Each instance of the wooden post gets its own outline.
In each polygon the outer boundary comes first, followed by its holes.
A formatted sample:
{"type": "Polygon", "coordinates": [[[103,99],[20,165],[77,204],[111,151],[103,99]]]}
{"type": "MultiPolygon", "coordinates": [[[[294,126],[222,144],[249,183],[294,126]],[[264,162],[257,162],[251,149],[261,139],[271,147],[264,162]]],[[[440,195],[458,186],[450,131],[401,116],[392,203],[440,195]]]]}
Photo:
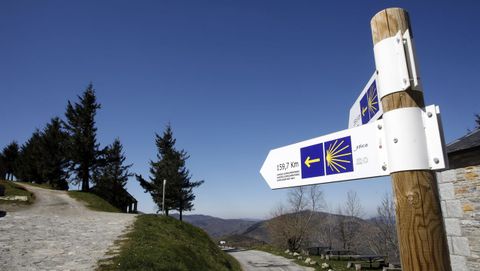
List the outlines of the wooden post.
{"type": "MultiPolygon", "coordinates": [[[[451,271],[450,261],[444,225],[441,211],[435,172],[426,170],[418,170],[392,173],[392,184],[395,197],[396,213],[396,224],[401,257],[402,271],[451,271]]],[[[400,29],[403,34],[408,28],[411,34],[409,15],[405,10],[398,8],[391,8],[380,11],[371,19],[371,26],[374,45],[386,38],[395,36],[400,29]]],[[[424,107],[424,101],[422,92],[408,89],[407,90],[390,94],[382,98],[383,109],[384,113],[396,109],[408,107],[424,107]]]]}

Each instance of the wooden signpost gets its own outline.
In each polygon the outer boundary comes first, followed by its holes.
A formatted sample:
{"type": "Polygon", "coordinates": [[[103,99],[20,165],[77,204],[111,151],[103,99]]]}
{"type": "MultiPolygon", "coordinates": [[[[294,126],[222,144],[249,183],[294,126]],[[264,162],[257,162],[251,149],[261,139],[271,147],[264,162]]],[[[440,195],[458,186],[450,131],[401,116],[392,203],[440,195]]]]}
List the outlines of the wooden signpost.
{"type": "Polygon", "coordinates": [[[407,11],[399,8],[390,8],[381,11],[372,18],[371,22],[376,70],[350,111],[350,129],[341,131],[271,150],[260,171],[262,175],[272,189],[351,180],[387,175],[391,175],[396,207],[396,223],[403,271],[451,271],[450,261],[444,225],[440,205],[435,170],[444,169],[447,165],[441,128],[438,117],[439,111],[437,106],[425,106],[416,60],[412,32],[407,11]]]}
{"type": "MultiPolygon", "coordinates": [[[[422,271],[450,271],[451,269],[446,237],[441,210],[435,172],[428,170],[412,170],[391,173],[393,190],[395,195],[397,232],[401,257],[402,270],[407,271],[417,270],[422,271]]],[[[400,31],[402,35],[408,30],[412,33],[408,14],[405,10],[398,8],[390,8],[381,11],[374,16],[371,21],[372,36],[374,46],[386,39],[393,37],[400,31]]],[[[394,92],[385,96],[381,99],[384,113],[402,108],[415,107],[425,107],[423,93],[410,87],[403,91],[394,92]]]]}

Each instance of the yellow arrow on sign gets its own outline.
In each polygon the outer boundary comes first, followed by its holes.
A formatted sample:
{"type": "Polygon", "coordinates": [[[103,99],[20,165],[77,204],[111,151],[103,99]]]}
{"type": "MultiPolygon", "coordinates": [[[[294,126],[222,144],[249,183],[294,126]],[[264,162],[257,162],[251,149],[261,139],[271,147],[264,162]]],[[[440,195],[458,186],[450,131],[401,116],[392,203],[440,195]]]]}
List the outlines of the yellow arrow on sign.
{"type": "Polygon", "coordinates": [[[312,165],[311,164],[315,163],[320,162],[320,158],[312,159],[310,159],[310,156],[308,156],[304,163],[305,163],[305,164],[308,168],[312,165]]]}
{"type": "Polygon", "coordinates": [[[362,116],[364,116],[366,112],[368,107],[366,107],[362,109],[362,116]]]}

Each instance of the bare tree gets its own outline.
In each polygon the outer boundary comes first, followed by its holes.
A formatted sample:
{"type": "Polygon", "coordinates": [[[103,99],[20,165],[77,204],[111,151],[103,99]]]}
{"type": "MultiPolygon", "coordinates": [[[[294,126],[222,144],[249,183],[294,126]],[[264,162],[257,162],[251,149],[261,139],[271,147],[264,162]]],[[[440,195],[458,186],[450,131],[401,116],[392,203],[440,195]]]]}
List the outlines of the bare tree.
{"type": "Polygon", "coordinates": [[[345,215],[349,217],[354,217],[359,218],[363,217],[364,213],[363,208],[360,202],[360,200],[356,192],[350,189],[347,193],[347,200],[345,206],[345,215]]]}
{"type": "Polygon", "coordinates": [[[336,222],[336,217],[333,213],[329,206],[325,204],[325,214],[323,218],[319,218],[315,220],[314,232],[312,238],[318,243],[322,244],[327,247],[332,248],[335,240],[336,240],[336,233],[335,235],[337,220],[336,222]]]}
{"type": "Polygon", "coordinates": [[[343,213],[343,208],[339,205],[337,208],[337,214],[339,215],[337,221],[337,225],[336,229],[338,236],[340,240],[343,245],[343,249],[347,249],[350,239],[349,241],[349,236],[347,233],[347,218],[343,213]]]}
{"type": "Polygon", "coordinates": [[[342,242],[344,249],[355,249],[358,243],[358,239],[360,235],[361,231],[361,224],[359,220],[363,215],[363,208],[360,202],[360,200],[356,192],[350,189],[347,194],[347,200],[344,207],[339,206],[337,211],[339,215],[337,231],[341,242],[342,242]]]}
{"type": "Polygon", "coordinates": [[[316,212],[324,208],[326,205],[324,198],[323,191],[320,190],[320,186],[318,185],[313,185],[308,187],[308,194],[310,202],[310,207],[312,212],[316,212]]]}
{"type": "Polygon", "coordinates": [[[391,195],[386,192],[380,204],[377,208],[377,216],[374,221],[375,228],[373,234],[369,235],[368,242],[371,250],[378,254],[386,254],[388,261],[397,261],[399,258],[399,251],[397,239],[397,235],[395,221],[395,207],[394,202],[391,195]]]}
{"type": "Polygon", "coordinates": [[[304,187],[298,187],[291,189],[288,195],[288,206],[279,205],[272,213],[272,218],[267,225],[268,230],[273,242],[278,246],[287,248],[292,251],[298,251],[309,234],[311,228],[310,223],[315,212],[322,206],[323,200],[323,193],[317,184],[312,186],[304,187]]]}

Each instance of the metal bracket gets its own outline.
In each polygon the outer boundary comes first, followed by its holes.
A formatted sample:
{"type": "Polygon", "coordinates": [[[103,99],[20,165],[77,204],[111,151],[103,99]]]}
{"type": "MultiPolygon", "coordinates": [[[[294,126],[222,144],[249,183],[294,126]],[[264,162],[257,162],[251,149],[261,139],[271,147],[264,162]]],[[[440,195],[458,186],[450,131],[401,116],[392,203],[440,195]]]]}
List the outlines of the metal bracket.
{"type": "Polygon", "coordinates": [[[380,99],[389,94],[394,92],[403,91],[410,87],[410,83],[408,70],[401,33],[400,31],[394,36],[383,40],[377,43],[374,47],[375,66],[378,72],[377,86],[380,99]]]}
{"type": "Polygon", "coordinates": [[[409,75],[410,82],[412,89],[419,91],[423,91],[423,89],[420,80],[420,75],[419,77],[417,62],[415,61],[416,57],[415,52],[413,41],[410,34],[409,30],[406,30],[406,31],[403,36],[405,51],[407,58],[407,63],[409,75]]]}
{"type": "Polygon", "coordinates": [[[377,86],[380,99],[389,94],[405,90],[411,87],[416,90],[421,90],[421,86],[418,73],[418,68],[415,61],[415,51],[412,39],[408,30],[402,35],[400,30],[395,36],[383,40],[377,43],[374,47],[374,51],[375,63],[378,73],[377,86]]]}
{"type": "Polygon", "coordinates": [[[397,109],[384,113],[385,138],[387,151],[388,167],[389,172],[395,172],[411,170],[435,170],[445,168],[447,163],[445,159],[443,139],[441,135],[438,116],[439,111],[437,106],[432,105],[425,108],[425,111],[419,108],[414,107],[397,109]]]}
{"type": "Polygon", "coordinates": [[[377,126],[377,136],[378,146],[377,144],[378,149],[379,165],[383,172],[384,172],[389,175],[390,170],[388,166],[387,146],[386,145],[386,135],[384,126],[384,119],[380,119],[375,122],[377,126]]]}
{"type": "Polygon", "coordinates": [[[427,146],[428,150],[429,160],[430,169],[435,170],[443,169],[448,167],[448,157],[446,153],[445,143],[444,139],[439,106],[431,105],[426,107],[422,115],[425,129],[425,135],[427,139],[427,146]]]}

